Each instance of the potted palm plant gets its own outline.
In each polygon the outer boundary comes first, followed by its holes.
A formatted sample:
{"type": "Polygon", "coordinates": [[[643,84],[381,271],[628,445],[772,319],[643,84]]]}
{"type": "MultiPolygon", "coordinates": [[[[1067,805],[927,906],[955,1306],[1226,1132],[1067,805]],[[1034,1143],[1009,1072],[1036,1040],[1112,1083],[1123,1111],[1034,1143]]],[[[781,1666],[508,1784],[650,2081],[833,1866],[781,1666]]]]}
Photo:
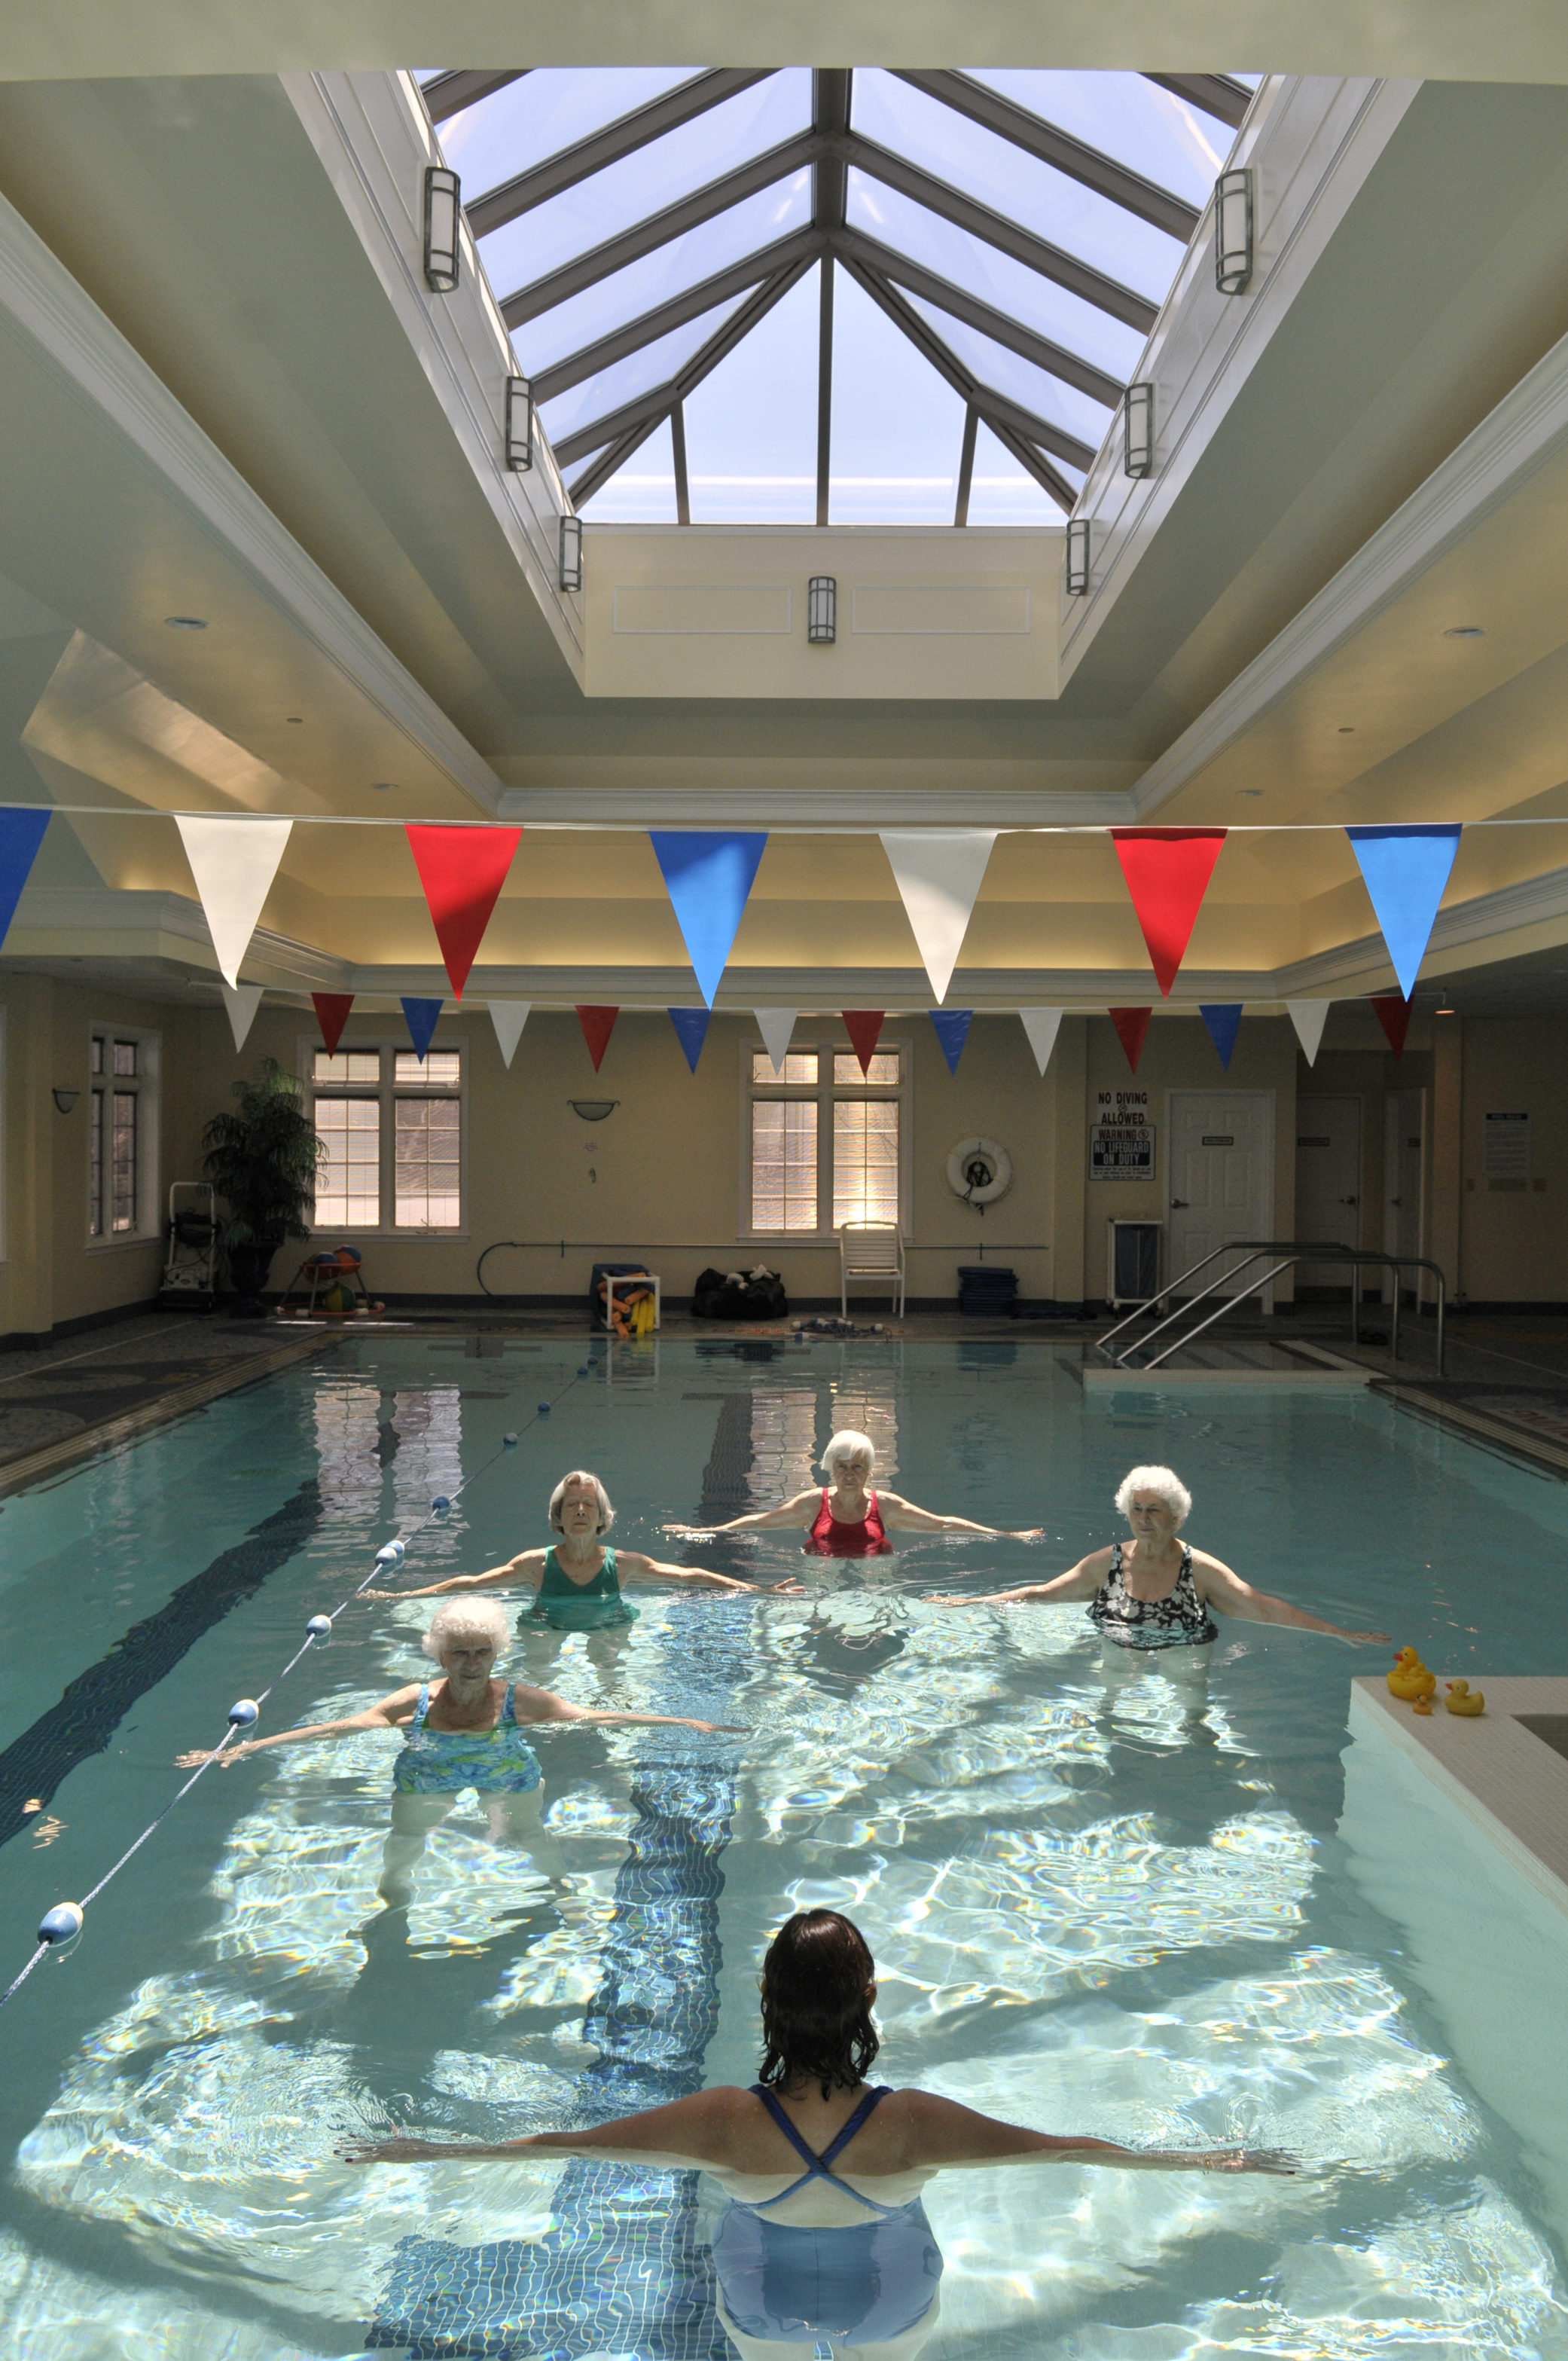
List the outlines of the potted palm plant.
{"type": "Polygon", "coordinates": [[[301,1081],[267,1057],[253,1078],[238,1080],[230,1086],[236,1108],[212,1117],[203,1133],[203,1172],[227,1207],[220,1241],[242,1315],[260,1316],[261,1299],[274,1257],[288,1237],[307,1238],[306,1213],[313,1206],[317,1174],[325,1153],[306,1111],[301,1081]]]}

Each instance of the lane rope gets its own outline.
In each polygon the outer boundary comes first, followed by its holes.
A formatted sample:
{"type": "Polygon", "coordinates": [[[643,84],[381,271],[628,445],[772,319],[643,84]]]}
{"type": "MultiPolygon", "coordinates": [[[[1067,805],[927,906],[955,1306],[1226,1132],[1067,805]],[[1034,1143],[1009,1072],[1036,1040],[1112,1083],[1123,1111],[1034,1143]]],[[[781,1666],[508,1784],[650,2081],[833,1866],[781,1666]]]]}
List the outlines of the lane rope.
{"type": "Polygon", "coordinates": [[[554,1409],[600,1365],[592,1354],[550,1400],[541,1401],[520,1430],[507,1432],[499,1448],[458,1484],[452,1495],[436,1494],[429,1512],[404,1534],[383,1544],[376,1553],[370,1570],[330,1611],[315,1613],[307,1620],[305,1640],[255,1698],[241,1698],[229,1708],[225,1733],[178,1790],[80,1901],[56,1903],[40,1920],[33,1953],[0,1996],[0,2007],[5,2007],[51,1949],[64,1955],[82,1930],[86,1910],[123,1870],[236,1739],[257,1723],[263,1705],[305,1656],[330,1637],[335,1619],[379,1578],[384,1579],[402,1565],[407,1552],[432,1526],[441,1522],[463,1494],[517,1448],[522,1437],[553,1413],[554,1409]]]}

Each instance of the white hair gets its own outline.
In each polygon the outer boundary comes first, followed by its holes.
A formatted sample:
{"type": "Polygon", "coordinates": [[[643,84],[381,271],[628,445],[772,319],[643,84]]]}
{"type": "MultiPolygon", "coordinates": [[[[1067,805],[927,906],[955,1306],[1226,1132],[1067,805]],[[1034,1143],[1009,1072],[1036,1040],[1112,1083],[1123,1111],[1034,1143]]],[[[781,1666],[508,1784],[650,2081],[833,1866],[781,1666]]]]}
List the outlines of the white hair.
{"type": "Polygon", "coordinates": [[[867,1435],[855,1430],[843,1430],[834,1434],[823,1452],[821,1465],[823,1473],[831,1477],[839,1465],[851,1459],[862,1457],[868,1462],[868,1475],[874,1473],[876,1458],[875,1446],[867,1435]]]}
{"type": "Polygon", "coordinates": [[[1115,1494],[1114,1504],[1118,1511],[1130,1521],[1134,1495],[1140,1492],[1154,1492],[1163,1499],[1174,1512],[1178,1528],[1184,1523],[1190,1512],[1192,1501],[1190,1493],[1172,1469],[1163,1466],[1139,1466],[1129,1472],[1115,1494]]]}
{"type": "Polygon", "coordinates": [[[591,1486],[598,1500],[599,1521],[597,1531],[601,1533],[609,1531],[616,1521],[616,1512],[601,1480],[589,1470],[574,1470],[567,1473],[557,1485],[550,1499],[548,1513],[549,1524],[557,1532],[564,1532],[563,1504],[567,1488],[574,1485],[591,1486]]]}
{"type": "Polygon", "coordinates": [[[451,1646],[461,1638],[479,1638],[492,1642],[498,1656],[503,1652],[511,1634],[508,1610],[496,1599],[458,1596],[447,1599],[440,1606],[421,1642],[422,1653],[433,1661],[440,1662],[443,1648],[451,1646]]]}

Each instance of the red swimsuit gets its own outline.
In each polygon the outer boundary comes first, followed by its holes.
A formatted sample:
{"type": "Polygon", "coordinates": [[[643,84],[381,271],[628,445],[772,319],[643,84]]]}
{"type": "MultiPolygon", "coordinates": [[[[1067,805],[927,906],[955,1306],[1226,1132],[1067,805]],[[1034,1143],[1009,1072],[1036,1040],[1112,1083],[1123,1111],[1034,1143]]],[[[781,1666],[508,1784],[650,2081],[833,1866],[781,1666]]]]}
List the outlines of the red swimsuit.
{"type": "Polygon", "coordinates": [[[805,1547],[807,1554],[834,1557],[860,1557],[891,1553],[892,1546],[884,1531],[874,1491],[869,1493],[865,1518],[852,1521],[834,1518],[830,1508],[830,1488],[823,1488],[819,1510],[805,1547]]]}

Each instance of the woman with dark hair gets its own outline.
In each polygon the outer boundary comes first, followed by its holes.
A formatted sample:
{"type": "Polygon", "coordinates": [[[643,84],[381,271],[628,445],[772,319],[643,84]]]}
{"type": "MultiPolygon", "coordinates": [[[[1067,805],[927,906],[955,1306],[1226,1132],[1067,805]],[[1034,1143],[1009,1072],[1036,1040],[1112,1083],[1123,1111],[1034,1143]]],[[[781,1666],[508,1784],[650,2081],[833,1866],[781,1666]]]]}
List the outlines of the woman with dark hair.
{"type": "Polygon", "coordinates": [[[749,2090],[722,2086],[588,2129],[546,2133],[499,2144],[428,2141],[405,2136],[344,2147],[345,2160],[367,2163],[560,2152],[673,2170],[698,2166],[714,2174],[730,2201],[712,2246],[722,2324],[748,2361],[767,2361],[817,2343],[884,2361],[909,2361],[935,2327],[942,2262],[920,2200],[926,2182],[941,2168],[1058,2161],[1126,2169],[1287,2173],[1296,2168],[1280,2151],[1240,2149],[1135,2151],[1093,2137],[1055,2136],[1003,2123],[935,2094],[868,2086],[864,2079],[881,2046],[871,2015],[876,1993],[874,1962],[858,1928],[840,1914],[821,1908],[792,1916],[768,1948],[761,1982],[764,2053],[760,2080],[749,2090]]]}

